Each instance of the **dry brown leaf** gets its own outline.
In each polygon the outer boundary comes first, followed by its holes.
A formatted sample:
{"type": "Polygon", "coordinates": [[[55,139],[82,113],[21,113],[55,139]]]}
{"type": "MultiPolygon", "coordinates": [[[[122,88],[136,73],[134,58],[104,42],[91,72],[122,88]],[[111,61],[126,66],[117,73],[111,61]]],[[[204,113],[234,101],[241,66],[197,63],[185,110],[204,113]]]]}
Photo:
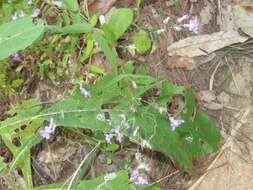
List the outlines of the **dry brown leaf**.
{"type": "Polygon", "coordinates": [[[97,0],[93,2],[88,6],[89,11],[96,13],[98,15],[103,15],[107,13],[111,8],[117,0],[97,0]]]}
{"type": "Polygon", "coordinates": [[[216,96],[214,91],[207,90],[203,90],[199,92],[198,95],[200,100],[208,103],[212,102],[216,100],[216,96]]]}
{"type": "Polygon", "coordinates": [[[212,19],[212,15],[215,11],[211,3],[207,2],[207,5],[201,10],[200,14],[200,18],[201,22],[200,23],[202,26],[208,24],[212,19]]]}
{"type": "Polygon", "coordinates": [[[214,53],[212,53],[207,56],[191,57],[186,57],[188,56],[183,57],[179,56],[174,56],[170,57],[170,61],[168,65],[168,67],[172,69],[175,68],[179,68],[183,69],[192,70],[203,64],[204,64],[212,60],[216,57],[216,54],[214,53]]]}
{"type": "Polygon", "coordinates": [[[244,37],[239,34],[238,32],[234,31],[230,31],[226,32],[223,31],[215,33],[208,35],[202,35],[189,37],[172,44],[172,45],[168,47],[168,52],[169,56],[175,56],[173,55],[182,56],[193,57],[205,55],[209,54],[219,49],[223,48],[232,44],[245,42],[248,38],[249,37],[244,37]]]}

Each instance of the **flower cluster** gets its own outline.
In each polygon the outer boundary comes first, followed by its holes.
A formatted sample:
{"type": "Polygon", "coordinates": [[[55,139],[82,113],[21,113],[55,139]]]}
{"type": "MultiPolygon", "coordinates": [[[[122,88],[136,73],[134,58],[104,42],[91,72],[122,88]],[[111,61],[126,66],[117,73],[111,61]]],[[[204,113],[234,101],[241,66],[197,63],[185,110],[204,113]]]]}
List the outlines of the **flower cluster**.
{"type": "Polygon", "coordinates": [[[56,124],[53,119],[52,117],[48,126],[47,126],[43,129],[39,130],[39,134],[44,138],[49,139],[51,134],[53,134],[55,130],[56,126],[56,124]]]}
{"type": "Polygon", "coordinates": [[[110,133],[105,134],[105,139],[108,144],[112,144],[112,138],[115,136],[117,142],[121,143],[123,139],[123,136],[120,132],[119,128],[114,128],[110,131],[112,132],[110,133]]]}
{"type": "Polygon", "coordinates": [[[13,61],[18,62],[22,61],[21,57],[19,53],[13,53],[15,54],[11,54],[13,55],[11,56],[13,61]]]}
{"type": "Polygon", "coordinates": [[[183,26],[187,28],[188,28],[189,31],[194,33],[198,33],[199,27],[199,23],[197,17],[196,16],[194,17],[191,19],[190,19],[188,24],[184,24],[183,26]]]}
{"type": "Polygon", "coordinates": [[[83,82],[81,82],[80,85],[79,90],[80,88],[81,93],[85,98],[90,97],[91,97],[91,92],[86,90],[83,86],[83,82]]]}
{"type": "MultiPolygon", "coordinates": [[[[174,27],[173,25],[174,30],[179,31],[181,31],[183,27],[188,29],[189,31],[194,33],[198,33],[199,29],[199,22],[197,16],[183,15],[185,16],[181,16],[183,17],[178,18],[176,23],[173,23],[174,27]]],[[[167,17],[163,22],[164,24],[168,24],[171,19],[169,18],[171,17],[167,17]]]]}
{"type": "Polygon", "coordinates": [[[146,164],[144,158],[143,160],[143,156],[139,153],[136,153],[135,156],[136,160],[138,164],[136,168],[132,171],[130,177],[130,181],[131,181],[136,185],[140,186],[144,186],[149,184],[148,175],[147,177],[147,172],[151,171],[150,170],[150,167],[146,164]]]}
{"type": "Polygon", "coordinates": [[[139,170],[133,170],[133,172],[131,174],[130,181],[131,181],[136,185],[140,186],[144,186],[149,184],[148,179],[144,176],[140,174],[139,170]]]}
{"type": "Polygon", "coordinates": [[[182,124],[184,123],[184,120],[178,119],[176,119],[172,117],[169,118],[171,125],[171,127],[173,131],[182,124]]]}

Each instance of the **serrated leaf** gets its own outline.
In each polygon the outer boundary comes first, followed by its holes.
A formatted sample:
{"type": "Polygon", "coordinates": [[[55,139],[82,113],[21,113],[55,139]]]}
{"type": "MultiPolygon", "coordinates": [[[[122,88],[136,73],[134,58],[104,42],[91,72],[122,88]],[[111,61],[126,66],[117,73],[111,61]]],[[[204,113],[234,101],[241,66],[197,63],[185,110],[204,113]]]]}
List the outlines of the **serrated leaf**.
{"type": "Polygon", "coordinates": [[[133,19],[133,12],[131,9],[127,8],[119,8],[121,9],[116,9],[112,14],[108,22],[102,26],[102,30],[104,31],[106,38],[109,41],[107,42],[113,43],[117,41],[125,32],[132,23],[133,19]]]}
{"type": "Polygon", "coordinates": [[[151,41],[149,37],[147,32],[145,30],[141,30],[136,34],[135,34],[133,38],[133,42],[135,46],[138,53],[143,54],[147,52],[151,47],[151,41]]]}
{"type": "Polygon", "coordinates": [[[25,17],[18,19],[18,20],[3,24],[0,27],[0,60],[6,58],[12,54],[29,46],[40,37],[44,32],[44,24],[40,22],[36,24],[33,23],[32,18],[31,16],[25,16],[25,17]]]}
{"type": "Polygon", "coordinates": [[[242,29],[242,31],[249,35],[249,36],[253,37],[253,13],[252,8],[253,10],[253,4],[252,4],[248,6],[247,6],[249,10],[241,6],[237,5],[233,7],[233,12],[235,20],[236,23],[238,27],[242,29]]]}

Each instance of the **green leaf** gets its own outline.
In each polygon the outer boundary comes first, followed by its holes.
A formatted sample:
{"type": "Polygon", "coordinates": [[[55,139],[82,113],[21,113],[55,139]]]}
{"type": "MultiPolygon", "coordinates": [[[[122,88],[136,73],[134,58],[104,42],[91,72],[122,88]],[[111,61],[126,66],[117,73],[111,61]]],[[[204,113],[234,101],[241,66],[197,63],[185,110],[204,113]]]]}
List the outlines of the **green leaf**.
{"type": "Polygon", "coordinates": [[[110,63],[114,68],[116,71],[117,63],[117,55],[116,50],[112,49],[109,45],[108,41],[105,38],[101,32],[102,31],[96,30],[94,30],[93,36],[95,40],[96,41],[97,41],[100,47],[104,53],[110,63]]]}
{"type": "Polygon", "coordinates": [[[13,115],[13,117],[6,120],[0,123],[0,129],[2,129],[0,135],[4,143],[12,153],[13,157],[12,161],[8,164],[8,168],[9,172],[18,167],[21,169],[28,188],[31,189],[33,185],[32,178],[31,162],[31,158],[30,149],[35,145],[40,142],[41,138],[37,135],[34,134],[36,131],[42,124],[44,120],[38,119],[29,119],[29,117],[33,115],[38,114],[40,108],[37,101],[33,100],[26,102],[11,109],[8,113],[13,115]],[[21,145],[17,146],[13,143],[15,138],[18,138],[21,145]],[[26,127],[22,131],[21,127],[26,127]]]}
{"type": "MultiPolygon", "coordinates": [[[[85,181],[83,180],[76,183],[72,186],[72,189],[79,190],[84,190],[82,189],[89,190],[93,190],[97,189],[102,190],[113,190],[111,189],[119,190],[117,189],[126,190],[160,190],[160,185],[156,184],[144,187],[134,186],[129,180],[127,171],[123,170],[116,173],[111,173],[89,180],[85,181]]],[[[37,187],[33,190],[59,190],[62,186],[62,184],[51,184],[53,185],[48,185],[37,187]]]]}
{"type": "Polygon", "coordinates": [[[253,38],[253,22],[252,11],[249,11],[253,9],[253,4],[252,4],[247,7],[250,7],[250,10],[247,10],[242,7],[238,5],[237,5],[233,7],[233,12],[235,20],[236,23],[238,27],[242,29],[243,33],[244,32],[253,38]]]}
{"type": "Polygon", "coordinates": [[[209,119],[205,114],[201,112],[197,112],[195,118],[195,124],[197,127],[200,138],[212,147],[213,151],[217,151],[219,147],[219,144],[222,138],[222,137],[219,131],[215,126],[215,125],[212,120],[209,119]]]}
{"type": "Polygon", "coordinates": [[[102,30],[104,31],[106,38],[109,41],[107,42],[113,43],[117,41],[125,32],[132,23],[133,21],[133,12],[131,9],[127,8],[119,8],[121,9],[116,9],[112,14],[109,21],[102,26],[102,30]]]}
{"type": "Polygon", "coordinates": [[[76,34],[87,33],[91,32],[93,27],[92,26],[91,24],[84,22],[82,23],[80,23],[66,26],[59,30],[61,31],[58,31],[64,34],[76,34]]]}
{"type": "Polygon", "coordinates": [[[0,60],[6,58],[10,55],[29,46],[40,37],[44,32],[44,26],[42,22],[38,22],[37,24],[34,24],[31,16],[26,16],[22,18],[12,22],[6,23],[0,26],[0,60]]]}
{"type": "Polygon", "coordinates": [[[138,53],[143,54],[147,52],[151,47],[151,41],[149,37],[147,32],[144,30],[140,30],[133,38],[133,42],[135,46],[138,53]]]}
{"type": "Polygon", "coordinates": [[[76,0],[63,0],[65,7],[73,11],[78,11],[79,7],[78,1],[76,0]]]}

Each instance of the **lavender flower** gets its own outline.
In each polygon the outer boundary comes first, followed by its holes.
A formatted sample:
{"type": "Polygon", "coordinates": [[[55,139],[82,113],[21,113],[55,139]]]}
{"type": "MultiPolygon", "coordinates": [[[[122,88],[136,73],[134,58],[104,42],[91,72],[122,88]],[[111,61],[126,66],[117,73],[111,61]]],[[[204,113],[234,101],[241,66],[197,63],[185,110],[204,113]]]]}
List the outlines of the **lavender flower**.
{"type": "Polygon", "coordinates": [[[39,130],[39,134],[44,138],[49,139],[51,134],[53,134],[55,130],[56,126],[56,124],[53,119],[52,117],[48,126],[47,126],[43,129],[39,130]]]}
{"type": "Polygon", "coordinates": [[[21,54],[15,53],[13,54],[12,55],[12,60],[18,62],[23,60],[21,58],[20,55],[21,54]]]}
{"type": "Polygon", "coordinates": [[[132,175],[131,173],[130,181],[132,181],[135,185],[142,186],[147,185],[149,184],[148,179],[140,175],[139,171],[137,170],[133,170],[132,175]]]}
{"type": "Polygon", "coordinates": [[[184,123],[184,120],[179,119],[175,119],[172,117],[169,118],[171,123],[171,127],[173,131],[182,124],[184,123]]]}
{"type": "Polygon", "coordinates": [[[116,137],[116,141],[120,142],[121,144],[123,137],[124,136],[120,133],[119,128],[115,128],[111,130],[115,133],[116,137]]]}
{"type": "Polygon", "coordinates": [[[113,134],[105,134],[105,139],[108,144],[112,144],[112,142],[113,134]]]}
{"type": "Polygon", "coordinates": [[[91,92],[86,90],[83,86],[83,82],[81,82],[80,85],[79,90],[80,88],[81,93],[85,98],[90,97],[91,97],[91,92]]]}
{"type": "Polygon", "coordinates": [[[184,24],[183,26],[188,28],[189,31],[196,33],[198,33],[199,27],[199,23],[197,17],[192,17],[194,18],[190,19],[189,24],[184,24]]]}

